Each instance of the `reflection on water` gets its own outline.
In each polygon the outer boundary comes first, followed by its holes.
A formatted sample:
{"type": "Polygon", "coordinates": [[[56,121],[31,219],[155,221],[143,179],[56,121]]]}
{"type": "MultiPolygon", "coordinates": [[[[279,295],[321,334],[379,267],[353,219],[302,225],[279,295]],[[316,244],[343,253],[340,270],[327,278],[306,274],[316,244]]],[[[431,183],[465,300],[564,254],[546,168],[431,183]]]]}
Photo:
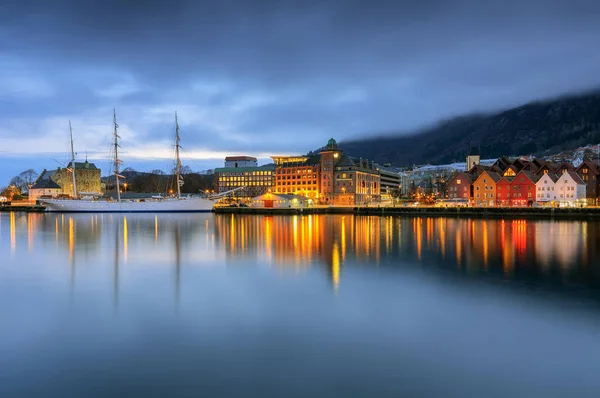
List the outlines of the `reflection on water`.
{"type": "Polygon", "coordinates": [[[200,390],[208,396],[499,396],[595,396],[600,386],[595,370],[600,364],[600,349],[596,344],[600,326],[597,304],[600,275],[600,223],[470,219],[300,215],[292,216],[57,214],[0,214],[0,313],[4,322],[0,332],[0,396],[197,396],[200,390]]]}
{"type": "Polygon", "coordinates": [[[10,213],[0,218],[0,232],[8,230],[9,240],[1,239],[0,246],[9,245],[12,257],[29,252],[49,249],[49,241],[54,241],[56,248],[67,250],[69,262],[73,267],[77,257],[89,258],[109,249],[108,240],[112,241],[116,279],[118,275],[118,261],[128,264],[130,246],[134,247],[136,261],[153,262],[171,252],[179,281],[182,239],[189,248],[201,248],[231,261],[260,261],[277,268],[292,268],[297,270],[317,265],[325,268],[333,286],[338,288],[345,263],[374,266],[393,265],[400,260],[409,260],[474,274],[502,274],[505,279],[547,280],[580,284],[595,287],[599,285],[600,223],[586,222],[457,219],[447,218],[405,218],[349,215],[341,216],[298,215],[289,217],[281,216],[198,215],[188,216],[130,215],[26,214],[10,213]]]}
{"type": "Polygon", "coordinates": [[[288,217],[220,216],[215,217],[215,234],[217,238],[217,248],[223,250],[228,257],[265,259],[276,267],[306,267],[319,263],[328,268],[334,285],[340,284],[340,268],[347,262],[392,265],[402,258],[449,268],[455,267],[469,273],[503,274],[505,279],[547,279],[593,286],[598,286],[600,223],[590,222],[566,222],[511,220],[480,220],[441,218],[416,218],[333,216],[308,215],[288,217]]]}

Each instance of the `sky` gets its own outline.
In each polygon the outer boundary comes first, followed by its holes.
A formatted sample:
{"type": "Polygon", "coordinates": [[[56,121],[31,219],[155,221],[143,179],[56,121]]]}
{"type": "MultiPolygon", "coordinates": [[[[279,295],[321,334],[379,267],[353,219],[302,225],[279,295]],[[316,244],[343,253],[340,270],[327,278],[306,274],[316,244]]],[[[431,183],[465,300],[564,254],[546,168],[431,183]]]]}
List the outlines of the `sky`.
{"type": "Polygon", "coordinates": [[[183,162],[195,171],[221,166],[225,155],[248,154],[267,162],[269,155],[298,154],[323,146],[331,136],[341,141],[384,134],[407,134],[456,115],[504,109],[535,100],[600,87],[600,51],[596,51],[600,30],[600,1],[594,0],[425,0],[411,1],[305,0],[221,1],[149,0],[0,0],[0,186],[24,169],[51,169],[69,162],[69,124],[71,120],[78,161],[87,157],[108,173],[114,108],[120,129],[123,166],[140,170],[169,169],[172,164],[175,110],[179,116],[183,162]]]}

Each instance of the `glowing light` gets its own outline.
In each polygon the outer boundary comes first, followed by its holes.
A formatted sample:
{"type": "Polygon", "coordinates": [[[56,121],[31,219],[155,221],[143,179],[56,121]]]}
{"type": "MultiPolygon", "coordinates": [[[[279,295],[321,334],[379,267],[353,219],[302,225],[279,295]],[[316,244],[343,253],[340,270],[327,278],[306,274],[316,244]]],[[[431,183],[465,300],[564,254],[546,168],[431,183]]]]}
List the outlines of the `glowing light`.
{"type": "Polygon", "coordinates": [[[154,227],[155,231],[155,242],[158,242],[158,217],[159,216],[155,215],[155,223],[154,227]]]}
{"type": "Polygon", "coordinates": [[[332,280],[335,291],[337,292],[338,288],[339,288],[340,270],[340,256],[339,249],[336,241],[333,245],[332,258],[332,280]]]}
{"type": "Polygon", "coordinates": [[[9,220],[10,240],[11,248],[11,252],[14,253],[16,249],[16,225],[15,214],[14,212],[10,212],[9,220]]]}
{"type": "Polygon", "coordinates": [[[31,251],[33,246],[33,235],[34,231],[33,220],[33,214],[29,213],[27,217],[27,222],[28,242],[28,251],[32,252],[31,251]]]}
{"type": "Polygon", "coordinates": [[[69,219],[69,254],[71,263],[73,262],[74,256],[74,233],[75,235],[74,226],[74,222],[73,220],[70,216],[69,219]]]}
{"type": "Polygon", "coordinates": [[[127,262],[128,254],[128,228],[127,219],[128,218],[124,217],[123,222],[123,239],[124,257],[124,261],[127,262]]]}
{"type": "Polygon", "coordinates": [[[489,250],[488,241],[488,229],[487,222],[483,220],[483,259],[485,268],[487,269],[488,263],[489,250]]]}

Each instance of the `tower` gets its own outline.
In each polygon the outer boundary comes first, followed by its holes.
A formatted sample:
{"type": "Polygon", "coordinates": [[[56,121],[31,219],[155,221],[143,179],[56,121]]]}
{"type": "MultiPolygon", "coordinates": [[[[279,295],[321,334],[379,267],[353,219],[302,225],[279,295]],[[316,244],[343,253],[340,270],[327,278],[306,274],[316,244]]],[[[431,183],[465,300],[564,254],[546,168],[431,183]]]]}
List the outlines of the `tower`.
{"type": "Polygon", "coordinates": [[[480,163],[480,152],[478,147],[472,146],[471,146],[470,150],[466,158],[466,169],[467,173],[473,166],[481,164],[480,163]]]}

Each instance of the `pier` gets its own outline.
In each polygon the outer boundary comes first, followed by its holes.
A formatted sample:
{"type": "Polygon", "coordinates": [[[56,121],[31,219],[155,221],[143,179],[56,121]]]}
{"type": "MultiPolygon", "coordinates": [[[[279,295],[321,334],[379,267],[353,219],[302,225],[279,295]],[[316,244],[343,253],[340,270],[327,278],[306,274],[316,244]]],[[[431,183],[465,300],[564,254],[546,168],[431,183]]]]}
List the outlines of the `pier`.
{"type": "Polygon", "coordinates": [[[445,208],[429,206],[413,207],[387,207],[341,206],[337,207],[318,206],[305,208],[274,208],[230,207],[216,207],[213,212],[223,214],[251,214],[274,215],[321,214],[344,214],[390,216],[438,217],[479,218],[510,219],[557,219],[586,220],[591,219],[600,220],[600,208],[596,207],[572,208],[541,208],[525,207],[521,208],[491,207],[449,207],[445,208]]]}

